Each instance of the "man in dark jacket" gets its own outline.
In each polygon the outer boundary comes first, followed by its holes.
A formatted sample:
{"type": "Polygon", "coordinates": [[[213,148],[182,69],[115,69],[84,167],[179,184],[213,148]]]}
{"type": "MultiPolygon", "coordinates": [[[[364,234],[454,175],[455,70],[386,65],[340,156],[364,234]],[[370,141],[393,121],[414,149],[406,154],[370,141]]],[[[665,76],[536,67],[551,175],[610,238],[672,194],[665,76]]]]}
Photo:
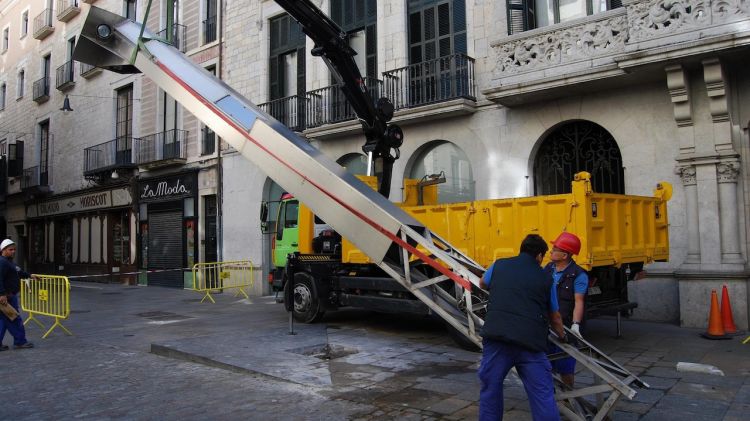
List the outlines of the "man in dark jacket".
{"type": "Polygon", "coordinates": [[[0,351],[8,350],[8,346],[2,345],[6,330],[10,332],[14,339],[14,348],[19,349],[33,348],[33,343],[26,341],[25,331],[20,313],[19,300],[18,295],[20,291],[20,277],[27,278],[31,277],[31,275],[21,270],[13,261],[15,255],[16,249],[15,243],[9,239],[4,239],[0,245],[0,304],[4,304],[9,303],[20,314],[12,321],[3,314],[0,314],[0,351]]]}
{"type": "Polygon", "coordinates": [[[550,276],[544,273],[540,266],[548,247],[542,236],[531,234],[522,241],[519,256],[497,260],[485,273],[480,283],[483,289],[489,289],[490,295],[488,310],[482,331],[483,343],[483,355],[479,371],[479,377],[481,382],[479,419],[483,421],[501,420],[503,416],[503,382],[510,369],[515,366],[526,390],[530,405],[533,419],[537,421],[559,420],[559,414],[554,397],[554,386],[550,363],[546,355],[548,333],[550,324],[557,335],[564,340],[565,335],[550,276]]]}

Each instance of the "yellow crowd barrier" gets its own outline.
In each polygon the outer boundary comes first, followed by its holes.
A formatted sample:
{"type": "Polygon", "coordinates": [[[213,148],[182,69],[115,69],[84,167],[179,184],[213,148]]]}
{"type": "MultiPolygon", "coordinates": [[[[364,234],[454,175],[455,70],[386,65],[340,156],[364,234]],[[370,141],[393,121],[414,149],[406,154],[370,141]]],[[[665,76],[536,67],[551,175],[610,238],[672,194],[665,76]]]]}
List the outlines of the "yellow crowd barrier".
{"type": "Polygon", "coordinates": [[[205,263],[198,263],[194,265],[192,269],[193,279],[193,290],[205,293],[201,303],[208,298],[211,302],[216,303],[210,292],[220,291],[237,288],[237,292],[234,296],[242,295],[246,298],[250,298],[244,290],[245,287],[253,288],[253,264],[248,260],[232,261],[205,263]]]}
{"type": "Polygon", "coordinates": [[[37,315],[53,317],[56,321],[42,337],[45,338],[58,326],[69,335],[73,335],[70,331],[62,325],[60,321],[67,319],[70,313],[70,284],[68,278],[64,276],[42,275],[33,275],[32,279],[26,279],[21,282],[20,300],[21,308],[29,314],[28,318],[24,321],[24,325],[31,321],[33,321],[43,329],[46,327],[36,318],[37,315]]]}

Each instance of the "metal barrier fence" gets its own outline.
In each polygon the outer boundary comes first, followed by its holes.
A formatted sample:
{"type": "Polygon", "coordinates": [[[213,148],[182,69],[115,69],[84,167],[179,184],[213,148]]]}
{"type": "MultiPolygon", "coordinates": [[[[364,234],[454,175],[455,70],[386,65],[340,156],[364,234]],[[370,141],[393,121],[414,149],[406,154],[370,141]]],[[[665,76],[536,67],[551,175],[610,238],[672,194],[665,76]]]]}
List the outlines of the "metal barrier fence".
{"type": "Polygon", "coordinates": [[[250,298],[243,288],[248,287],[252,289],[254,280],[252,261],[246,260],[234,261],[203,263],[198,263],[194,265],[192,270],[193,278],[193,290],[204,292],[204,296],[201,302],[208,298],[211,302],[216,303],[210,292],[221,291],[228,289],[237,288],[238,290],[234,296],[242,295],[246,298],[250,298]]]}
{"type": "Polygon", "coordinates": [[[69,335],[73,335],[70,331],[62,325],[60,321],[67,319],[70,313],[70,284],[68,278],[64,276],[42,275],[35,275],[30,279],[26,279],[21,282],[20,300],[21,308],[29,314],[28,318],[24,321],[24,325],[31,321],[33,321],[43,329],[46,327],[35,317],[36,315],[53,317],[56,321],[42,337],[45,338],[58,326],[69,335]]]}

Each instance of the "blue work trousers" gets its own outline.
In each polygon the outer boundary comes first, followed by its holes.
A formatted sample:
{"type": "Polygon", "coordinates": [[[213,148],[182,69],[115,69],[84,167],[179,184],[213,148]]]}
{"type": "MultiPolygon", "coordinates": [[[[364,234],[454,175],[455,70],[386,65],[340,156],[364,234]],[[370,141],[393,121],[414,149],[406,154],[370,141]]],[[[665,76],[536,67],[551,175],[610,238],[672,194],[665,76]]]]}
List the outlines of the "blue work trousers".
{"type": "Polygon", "coordinates": [[[503,399],[503,382],[511,368],[515,366],[525,388],[534,421],[556,421],[560,419],[554,396],[554,385],[551,370],[551,365],[544,352],[533,352],[521,347],[489,339],[483,339],[483,355],[478,375],[481,382],[479,420],[484,421],[502,420],[504,408],[503,399]]]}
{"type": "Polygon", "coordinates": [[[0,313],[0,344],[5,336],[6,330],[10,332],[14,339],[14,345],[18,346],[26,343],[27,341],[25,334],[25,330],[22,319],[20,315],[19,299],[17,294],[7,296],[8,303],[18,311],[19,315],[15,320],[10,321],[4,314],[0,313]]]}

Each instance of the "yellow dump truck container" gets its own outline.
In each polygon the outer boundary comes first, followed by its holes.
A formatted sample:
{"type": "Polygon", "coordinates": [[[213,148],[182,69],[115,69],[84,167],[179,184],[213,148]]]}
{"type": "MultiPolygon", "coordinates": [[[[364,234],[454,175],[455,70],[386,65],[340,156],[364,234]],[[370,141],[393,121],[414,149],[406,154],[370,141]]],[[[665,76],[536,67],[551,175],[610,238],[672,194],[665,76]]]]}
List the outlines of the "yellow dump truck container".
{"type": "MultiPolygon", "coordinates": [[[[570,194],[553,195],[508,199],[485,200],[462,203],[415,206],[402,206],[403,209],[451,244],[485,267],[489,266],[495,259],[517,255],[522,238],[531,233],[539,234],[551,242],[564,230],[575,234],[581,239],[582,248],[575,261],[587,270],[600,266],[618,266],[628,263],[662,261],[669,258],[668,224],[666,203],[671,197],[671,184],[663,183],[658,184],[653,197],[597,193],[592,191],[589,173],[576,174],[570,194]]],[[[343,239],[342,244],[342,262],[347,263],[368,263],[367,257],[351,243],[343,239]]]]}

